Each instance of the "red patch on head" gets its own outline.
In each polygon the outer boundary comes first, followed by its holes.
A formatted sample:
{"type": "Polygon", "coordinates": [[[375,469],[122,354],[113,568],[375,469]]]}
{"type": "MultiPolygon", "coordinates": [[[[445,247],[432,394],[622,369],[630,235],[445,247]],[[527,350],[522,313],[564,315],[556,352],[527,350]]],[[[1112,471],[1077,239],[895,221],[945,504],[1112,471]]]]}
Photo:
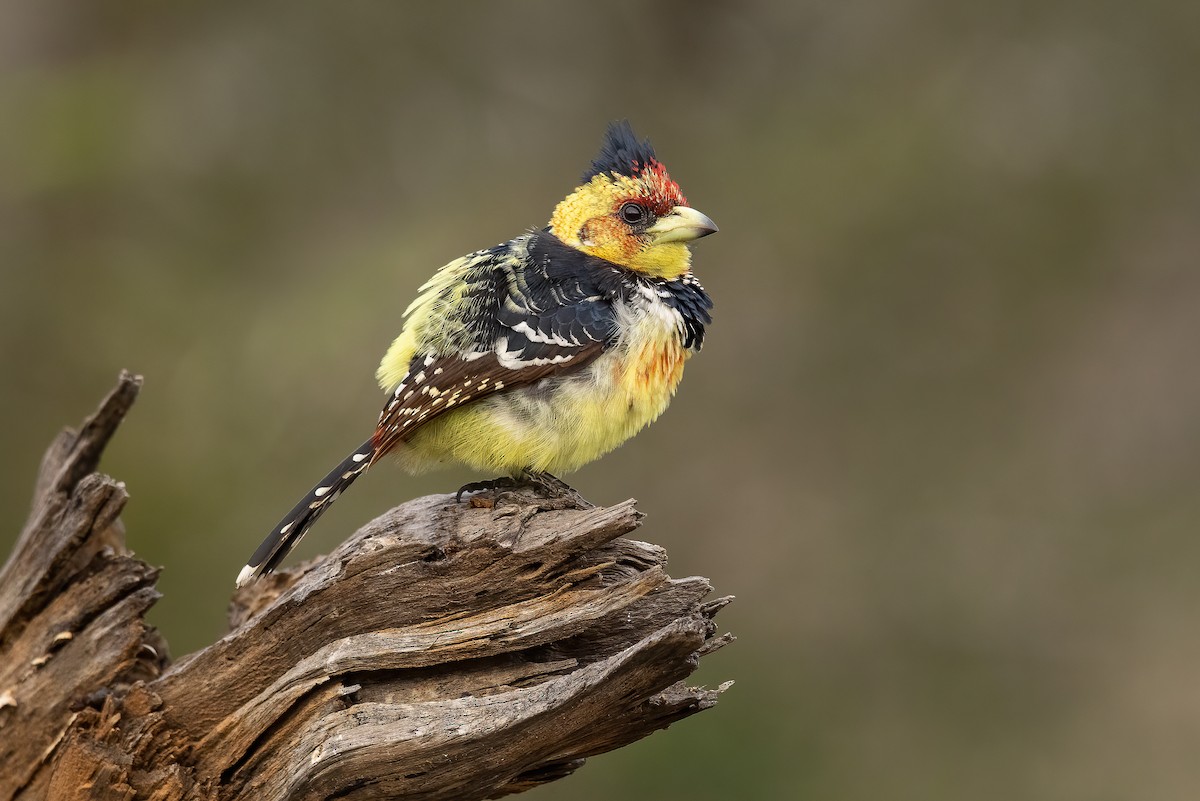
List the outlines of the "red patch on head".
{"type": "Polygon", "coordinates": [[[687,206],[687,201],[677,183],[671,178],[662,164],[656,160],[652,160],[645,165],[634,163],[634,175],[644,188],[644,192],[634,199],[643,203],[658,216],[666,216],[674,206],[687,206]]]}

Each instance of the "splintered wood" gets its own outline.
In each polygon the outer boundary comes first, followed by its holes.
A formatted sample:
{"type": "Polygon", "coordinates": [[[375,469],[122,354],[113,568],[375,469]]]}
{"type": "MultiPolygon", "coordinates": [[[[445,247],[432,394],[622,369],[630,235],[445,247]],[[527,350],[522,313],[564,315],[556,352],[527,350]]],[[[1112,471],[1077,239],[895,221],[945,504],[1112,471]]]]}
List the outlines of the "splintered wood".
{"type": "Polygon", "coordinates": [[[163,639],[143,619],[156,598],[156,571],[126,551],[119,515],[128,497],[122,484],[95,472],[102,451],[136,397],[142,379],[123,373],[117,386],[78,431],[65,430],[50,447],[41,466],[29,521],[0,576],[0,799],[190,799],[485,799],[522,791],[573,773],[589,756],[620,747],[714,704],[721,690],[686,685],[700,658],[733,639],[716,633],[713,617],[729,598],[705,600],[712,588],[704,578],[671,579],[665,572],[666,553],[655,545],[624,538],[641,523],[632,500],[606,509],[540,498],[530,490],[506,490],[481,507],[444,495],[416,499],[375,519],[325,558],[268,577],[234,594],[229,635],[171,665],[163,639]]]}

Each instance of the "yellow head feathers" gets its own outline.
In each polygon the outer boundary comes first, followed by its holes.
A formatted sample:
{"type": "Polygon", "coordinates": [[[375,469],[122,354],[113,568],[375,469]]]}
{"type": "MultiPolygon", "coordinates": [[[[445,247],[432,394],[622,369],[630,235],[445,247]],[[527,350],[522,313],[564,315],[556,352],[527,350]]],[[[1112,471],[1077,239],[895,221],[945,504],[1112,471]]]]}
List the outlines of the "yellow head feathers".
{"type": "Polygon", "coordinates": [[[557,205],[550,221],[551,232],[568,245],[626,268],[659,278],[674,279],[687,272],[690,266],[690,253],[685,243],[718,230],[708,217],[689,207],[680,189],[657,160],[648,140],[637,141],[627,121],[610,125],[601,151],[584,177],[584,183],[557,205]]]}

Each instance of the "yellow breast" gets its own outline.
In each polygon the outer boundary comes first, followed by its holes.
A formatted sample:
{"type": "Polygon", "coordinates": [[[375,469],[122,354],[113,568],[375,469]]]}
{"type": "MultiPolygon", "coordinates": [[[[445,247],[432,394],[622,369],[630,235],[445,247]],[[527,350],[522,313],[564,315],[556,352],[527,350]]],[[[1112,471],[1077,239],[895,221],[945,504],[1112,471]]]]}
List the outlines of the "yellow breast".
{"type": "Polygon", "coordinates": [[[621,445],[665,411],[682,376],[684,364],[691,352],[682,347],[675,311],[664,309],[630,311],[621,324],[622,334],[612,348],[577,373],[547,379],[535,385],[491,396],[442,416],[418,430],[398,455],[403,466],[415,471],[434,467],[443,462],[462,462],[482,470],[511,474],[526,469],[556,473],[570,472],[621,445]]]}
{"type": "Polygon", "coordinates": [[[674,328],[667,330],[662,325],[642,324],[642,330],[631,337],[627,355],[614,361],[615,379],[634,402],[665,406],[674,392],[682,376],[684,363],[688,353],[681,345],[679,337],[674,328]]]}

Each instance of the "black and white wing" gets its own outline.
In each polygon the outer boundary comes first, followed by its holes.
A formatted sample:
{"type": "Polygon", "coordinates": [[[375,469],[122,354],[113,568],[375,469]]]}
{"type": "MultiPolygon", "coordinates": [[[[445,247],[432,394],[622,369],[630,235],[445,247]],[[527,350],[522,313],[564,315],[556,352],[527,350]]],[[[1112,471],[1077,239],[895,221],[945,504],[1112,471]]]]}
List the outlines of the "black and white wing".
{"type": "Polygon", "coordinates": [[[428,328],[442,333],[418,343],[406,376],[394,389],[383,410],[374,436],[373,463],[421,426],[452,409],[506,389],[531,384],[546,377],[580,369],[599,356],[615,337],[616,324],[609,265],[559,243],[547,234],[533,234],[524,240],[492,250],[460,276],[466,287],[455,290],[461,294],[438,307],[444,318],[428,328]]]}

